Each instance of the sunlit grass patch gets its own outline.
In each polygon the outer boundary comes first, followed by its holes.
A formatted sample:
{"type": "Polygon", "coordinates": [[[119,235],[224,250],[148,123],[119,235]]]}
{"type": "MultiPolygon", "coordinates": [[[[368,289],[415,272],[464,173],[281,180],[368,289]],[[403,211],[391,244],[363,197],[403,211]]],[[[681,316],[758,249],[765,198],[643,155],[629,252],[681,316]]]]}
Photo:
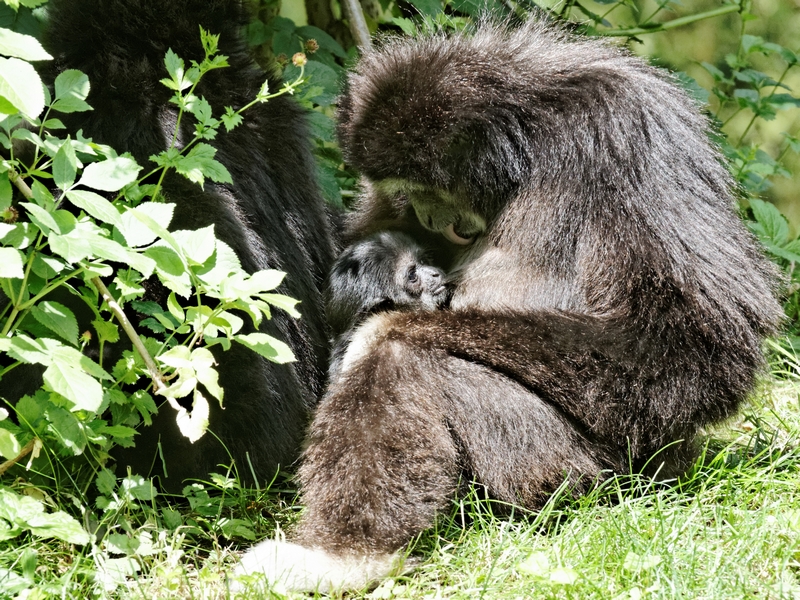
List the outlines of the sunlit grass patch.
{"type": "MultiPolygon", "coordinates": [[[[346,598],[389,599],[444,599],[591,598],[621,600],[645,598],[800,598],[800,385],[770,382],[761,388],[754,403],[737,420],[706,434],[702,456],[682,481],[666,485],[633,476],[611,478],[587,496],[575,500],[563,489],[541,512],[529,513],[482,499],[478,489],[456,504],[409,547],[409,572],[346,598]]],[[[219,475],[186,487],[183,497],[153,496],[143,480],[131,478],[94,492],[89,507],[55,489],[36,488],[63,504],[71,502],[81,524],[94,533],[95,544],[81,545],[24,534],[0,542],[0,597],[43,598],[229,598],[226,580],[240,552],[255,541],[290,531],[301,511],[291,482],[280,480],[261,490],[243,489],[232,475],[219,475]]]]}

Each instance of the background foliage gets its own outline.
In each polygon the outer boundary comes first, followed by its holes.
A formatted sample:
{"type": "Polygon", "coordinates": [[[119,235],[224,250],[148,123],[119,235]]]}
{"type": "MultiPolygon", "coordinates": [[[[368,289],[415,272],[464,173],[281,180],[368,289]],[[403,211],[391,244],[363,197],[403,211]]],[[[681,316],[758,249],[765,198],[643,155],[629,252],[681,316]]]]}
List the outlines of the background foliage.
{"type": "MultiPolygon", "coordinates": [[[[51,91],[38,96],[37,77],[27,63],[48,58],[32,39],[40,36],[46,17],[46,0],[5,0],[0,9],[0,169],[0,283],[6,301],[0,304],[0,377],[23,364],[40,364],[45,370],[45,387],[14,405],[0,406],[0,493],[0,597],[68,597],[176,594],[206,582],[212,596],[223,593],[227,546],[292,520],[291,488],[275,482],[265,490],[244,491],[230,472],[186,486],[183,498],[162,499],[149,481],[136,473],[118,480],[106,467],[111,444],[134,445],[136,428],[149,422],[159,396],[169,399],[189,436],[203,435],[204,406],[225,396],[217,385],[209,346],[242,343],[278,363],[292,358],[281,341],[239,332],[246,318],[257,324],[274,309],[294,312],[293,300],[271,293],[282,277],[277,272],[243,273],[232,251],[214,237],[213,230],[167,231],[171,210],[158,193],[165,170],[174,169],[199,185],[229,177],[207,142],[247,118],[246,108],[217,116],[193,91],[198,79],[209,69],[226,67],[211,36],[206,36],[207,60],[192,67],[173,54],[165,57],[164,77],[182,113],[198,122],[196,138],[180,152],[173,147],[143,166],[92,140],[63,138],[58,113],[85,110],[90,81],[76,71],[64,73],[51,91]],[[83,350],[118,341],[121,335],[113,304],[136,310],[141,352],[127,351],[111,365],[89,359],[83,350]],[[55,290],[82,299],[93,314],[93,329],[82,332],[55,290]],[[165,306],[140,300],[141,280],[154,272],[171,292],[165,306]],[[34,153],[34,162],[20,163],[11,142],[34,153]],[[191,399],[191,413],[177,400],[191,399]],[[198,382],[215,398],[200,395],[198,382]],[[152,587],[140,588],[142,573],[152,587]],[[266,508],[266,520],[252,520],[266,508]]],[[[632,50],[672,70],[705,107],[720,132],[716,138],[739,185],[741,214],[784,273],[788,335],[772,344],[776,370],[789,379],[797,374],[796,348],[800,347],[800,219],[798,62],[800,13],[788,0],[691,1],[684,4],[671,0],[362,0],[361,7],[371,32],[413,35],[422,28],[465,29],[487,12],[512,22],[542,10],[587,34],[613,36],[632,50]]],[[[327,200],[345,208],[355,195],[356,175],[344,163],[334,138],[335,100],[345,72],[358,53],[338,0],[249,0],[253,17],[244,34],[264,69],[282,72],[299,102],[309,108],[320,182],[327,200]],[[291,59],[300,51],[308,54],[308,63],[291,59]]],[[[556,546],[542,551],[529,537],[548,520],[543,516],[521,532],[524,560],[511,560],[510,573],[530,586],[530,577],[558,598],[583,581],[556,546]]],[[[619,578],[607,588],[582,587],[579,596],[616,594],[634,580],[627,599],[664,590],[658,584],[666,550],[638,546],[620,553],[619,578]]],[[[747,424],[753,437],[740,449],[720,451],[712,479],[724,488],[729,456],[770,474],[786,462],[796,472],[796,456],[774,463],[761,418],[747,424]]],[[[455,535],[448,527],[420,541],[425,553],[448,555],[453,549],[440,544],[455,535]]],[[[391,582],[372,593],[372,597],[421,597],[391,582]]],[[[780,570],[775,598],[796,585],[780,570]]],[[[428,589],[443,589],[442,575],[422,575],[428,589]]],[[[791,548],[781,547],[783,565],[797,560],[791,548]]],[[[254,101],[268,101],[272,91],[264,89],[254,101]]],[[[607,496],[600,494],[585,503],[602,505],[607,496]]],[[[789,515],[787,528],[796,527],[796,518],[789,515]]],[[[736,469],[733,486],[743,477],[736,469]]]]}

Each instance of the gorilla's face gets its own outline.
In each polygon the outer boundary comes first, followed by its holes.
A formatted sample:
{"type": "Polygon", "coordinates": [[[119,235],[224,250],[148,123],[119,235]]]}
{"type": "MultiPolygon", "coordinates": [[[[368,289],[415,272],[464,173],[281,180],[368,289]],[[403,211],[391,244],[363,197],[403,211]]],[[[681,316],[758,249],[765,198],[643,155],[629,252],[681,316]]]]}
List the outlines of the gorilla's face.
{"type": "Polygon", "coordinates": [[[421,225],[428,230],[442,234],[447,240],[454,244],[464,246],[471,244],[487,227],[485,218],[475,211],[470,202],[465,196],[452,193],[445,190],[428,187],[421,184],[399,179],[385,179],[375,184],[383,193],[404,198],[412,207],[421,225]]]}

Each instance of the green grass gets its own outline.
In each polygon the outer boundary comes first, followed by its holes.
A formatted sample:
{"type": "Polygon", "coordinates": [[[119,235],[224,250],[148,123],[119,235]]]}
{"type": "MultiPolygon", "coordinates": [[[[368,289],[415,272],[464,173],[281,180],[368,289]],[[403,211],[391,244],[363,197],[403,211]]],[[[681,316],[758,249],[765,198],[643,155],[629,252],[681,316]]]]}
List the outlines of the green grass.
{"type": "MultiPolygon", "coordinates": [[[[575,501],[557,496],[538,514],[508,514],[470,496],[412,544],[410,555],[417,568],[352,598],[466,599],[567,598],[629,599],[648,598],[800,598],[800,383],[774,383],[765,385],[741,418],[707,434],[705,452],[690,475],[677,486],[656,485],[631,478],[612,479],[589,496],[575,501]]],[[[300,509],[284,483],[274,483],[271,491],[241,490],[231,478],[217,477],[192,491],[189,505],[117,489],[112,509],[84,513],[84,523],[98,532],[99,543],[92,548],[22,535],[0,543],[0,597],[45,598],[227,598],[224,579],[250,538],[274,535],[276,526],[289,531],[300,509]]],[[[65,494],[57,495],[63,506],[71,501],[65,494]]],[[[72,514],[82,513],[78,506],[70,506],[72,514]]]]}

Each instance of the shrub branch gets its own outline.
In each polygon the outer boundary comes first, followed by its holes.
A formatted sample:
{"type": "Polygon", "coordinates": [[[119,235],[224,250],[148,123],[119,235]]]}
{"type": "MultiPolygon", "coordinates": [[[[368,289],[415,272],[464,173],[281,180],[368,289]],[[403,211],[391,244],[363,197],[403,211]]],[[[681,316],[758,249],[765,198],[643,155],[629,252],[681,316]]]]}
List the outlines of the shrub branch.
{"type": "MultiPolygon", "coordinates": [[[[144,345],[141,339],[119,304],[99,277],[94,277],[90,281],[101,295],[111,311],[116,317],[134,347],[144,361],[157,394],[167,387],[164,382],[163,375],[144,345]]],[[[17,172],[12,169],[9,173],[10,180],[26,199],[33,200],[33,194],[31,189],[17,172]]],[[[181,408],[175,399],[167,397],[168,401],[173,408],[177,410],[181,408]]],[[[8,464],[5,468],[12,466],[8,464]]],[[[18,456],[15,460],[20,460],[18,456]]],[[[6,462],[0,468],[7,464],[6,462]]]]}

